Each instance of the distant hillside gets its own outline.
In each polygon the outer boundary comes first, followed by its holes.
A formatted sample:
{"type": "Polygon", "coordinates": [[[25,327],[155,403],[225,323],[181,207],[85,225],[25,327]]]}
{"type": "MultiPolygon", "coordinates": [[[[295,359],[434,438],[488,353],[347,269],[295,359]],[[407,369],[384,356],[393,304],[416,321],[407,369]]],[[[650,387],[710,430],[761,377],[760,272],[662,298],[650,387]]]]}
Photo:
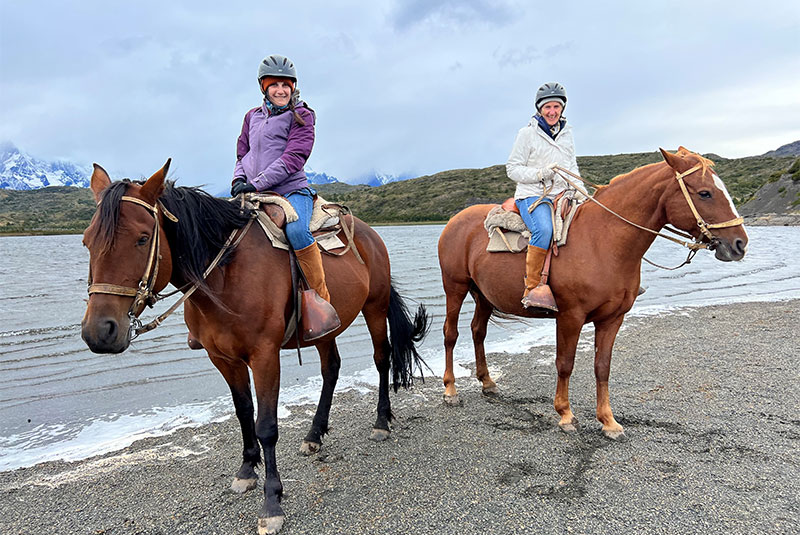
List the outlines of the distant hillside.
{"type": "MultiPolygon", "coordinates": [[[[348,205],[355,214],[366,221],[375,223],[447,221],[450,217],[467,206],[483,203],[499,203],[513,195],[515,184],[506,176],[504,164],[486,168],[452,170],[375,188],[341,185],[323,185],[315,186],[324,198],[348,205]]],[[[728,159],[708,154],[715,161],[718,174],[722,177],[737,204],[747,201],[763,184],[785,172],[794,163],[794,158],[753,157],[737,159],[728,159]]],[[[577,157],[583,178],[595,183],[606,184],[611,178],[640,166],[663,160],[659,152],[577,157]]]]}
{"type": "Polygon", "coordinates": [[[800,158],[798,158],[788,170],[776,177],[774,175],[746,202],[740,207],[740,211],[743,216],[755,216],[769,214],[800,214],[800,158]]]}
{"type": "Polygon", "coordinates": [[[763,156],[767,157],[800,156],[800,140],[784,145],[775,150],[767,152],[763,156]]]}
{"type": "MultiPolygon", "coordinates": [[[[328,200],[345,204],[359,217],[370,223],[427,222],[445,221],[465,207],[480,203],[499,203],[513,194],[515,184],[506,177],[504,164],[482,169],[459,169],[375,187],[337,182],[313,186],[328,200]]],[[[51,187],[30,191],[0,190],[0,233],[59,233],[82,232],[88,224],[94,211],[93,197],[89,189],[69,187],[51,187]]],[[[768,188],[759,193],[761,186],[779,181],[786,173],[793,184],[800,182],[800,163],[793,157],[754,157],[730,159],[709,155],[717,163],[716,170],[725,182],[737,206],[754,198],[757,191],[761,197],[795,195],[779,183],[773,192],[768,188]]],[[[661,161],[660,152],[579,157],[578,162],[583,176],[592,182],[604,184],[615,176],[645,164],[661,161]]]]}
{"type": "Polygon", "coordinates": [[[55,186],[45,188],[22,191],[0,189],[0,234],[65,234],[82,233],[87,226],[95,210],[94,194],[88,189],[68,186],[55,186]]]}

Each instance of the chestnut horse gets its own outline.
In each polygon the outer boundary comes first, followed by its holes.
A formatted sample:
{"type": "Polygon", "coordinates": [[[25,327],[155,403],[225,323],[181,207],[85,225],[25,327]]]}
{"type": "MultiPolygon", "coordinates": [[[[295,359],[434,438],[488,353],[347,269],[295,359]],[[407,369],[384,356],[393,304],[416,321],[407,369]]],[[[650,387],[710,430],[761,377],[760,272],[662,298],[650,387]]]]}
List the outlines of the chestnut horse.
{"type": "MultiPolygon", "coordinates": [[[[198,288],[184,304],[185,322],[229,385],[243,437],[243,460],[231,486],[239,493],[255,488],[261,447],[265,465],[264,502],[259,514],[259,533],[277,533],[285,516],[280,504],[283,490],[276,463],[277,418],[280,371],[279,355],[286,326],[293,312],[293,293],[288,253],[274,248],[259,227],[247,230],[252,213],[241,209],[239,203],[214,198],[195,188],[177,187],[165,179],[170,161],[144,183],[121,181],[112,183],[106,172],[96,164],[90,185],[99,206],[83,237],[90,254],[90,293],[81,335],[93,353],[120,353],[130,345],[132,328],[149,298],[136,291],[150,284],[156,293],[170,283],[183,290],[195,283],[198,288]],[[244,234],[241,240],[204,279],[204,272],[230,236],[244,234]],[[253,372],[258,412],[255,422],[248,367],[253,372]]],[[[341,363],[335,339],[362,312],[371,337],[379,380],[377,418],[370,437],[375,440],[387,439],[392,415],[389,397],[389,375],[392,370],[394,388],[410,385],[414,367],[423,364],[414,345],[423,338],[429,323],[425,309],[421,305],[412,321],[405,303],[391,283],[389,258],[385,245],[376,232],[360,220],[348,215],[343,224],[354,224],[354,242],[363,264],[352,251],[338,257],[322,255],[332,302],[342,322],[341,328],[314,342],[320,357],[323,384],[319,404],[301,450],[305,455],[318,451],[328,426],[331,403],[341,363]]],[[[296,347],[294,337],[283,347],[296,347]]]]}
{"type": "MultiPolygon", "coordinates": [[[[552,259],[549,280],[559,311],[556,315],[557,346],[556,365],[558,376],[554,406],[560,417],[559,426],[566,431],[575,431],[577,423],[568,399],[569,382],[579,337],[584,324],[593,323],[595,328],[596,415],[606,436],[616,438],[624,434],[623,427],[615,421],[609,402],[608,382],[613,343],[626,313],[630,310],[638,294],[642,257],[657,236],[621,219],[594,202],[588,201],[579,207],[570,227],[567,242],[552,259]]],[[[664,162],[647,165],[615,178],[606,186],[599,187],[592,198],[632,222],[657,232],[668,224],[688,232],[697,241],[714,250],[716,258],[722,261],[740,260],[744,256],[748,237],[725,186],[712,169],[712,162],[681,147],[676,155],[662,150],[664,162]]],[[[474,316],[471,324],[476,363],[476,374],[484,393],[494,393],[497,387],[488,372],[483,344],[488,320],[493,313],[526,317],[543,317],[521,307],[525,253],[487,253],[488,236],[483,224],[488,212],[496,205],[474,205],[455,215],[447,224],[440,237],[438,252],[446,300],[444,335],[446,366],[443,378],[446,403],[457,403],[453,369],[453,351],[458,335],[458,317],[464,299],[469,292],[475,300],[474,316]]]]}

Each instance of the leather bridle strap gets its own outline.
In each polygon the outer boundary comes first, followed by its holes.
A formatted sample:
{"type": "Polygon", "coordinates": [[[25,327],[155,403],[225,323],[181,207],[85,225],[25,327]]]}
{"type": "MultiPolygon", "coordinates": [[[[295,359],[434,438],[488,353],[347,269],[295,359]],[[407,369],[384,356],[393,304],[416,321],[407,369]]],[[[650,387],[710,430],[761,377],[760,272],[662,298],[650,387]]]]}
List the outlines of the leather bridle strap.
{"type": "Polygon", "coordinates": [[[698,164],[683,173],[675,172],[676,178],[683,194],[692,212],[696,219],[700,232],[710,240],[714,240],[715,236],[708,229],[723,228],[742,225],[744,220],[741,216],[722,223],[711,224],[707,224],[697,210],[693,202],[685,184],[683,178],[702,168],[702,164],[698,164]]]}
{"type": "MultiPolygon", "coordinates": [[[[128,287],[104,283],[90,283],[88,290],[89,295],[96,293],[115,295],[126,297],[135,297],[128,313],[135,315],[136,311],[142,308],[152,300],[152,289],[157,278],[160,255],[158,253],[160,238],[158,213],[160,204],[152,205],[140,199],[129,196],[122,196],[120,201],[128,201],[146,208],[154,217],[154,229],[146,267],[137,288],[128,287]]],[[[173,215],[169,214],[168,218],[178,221],[173,215]]],[[[165,209],[165,215],[169,212],[165,209]]]]}

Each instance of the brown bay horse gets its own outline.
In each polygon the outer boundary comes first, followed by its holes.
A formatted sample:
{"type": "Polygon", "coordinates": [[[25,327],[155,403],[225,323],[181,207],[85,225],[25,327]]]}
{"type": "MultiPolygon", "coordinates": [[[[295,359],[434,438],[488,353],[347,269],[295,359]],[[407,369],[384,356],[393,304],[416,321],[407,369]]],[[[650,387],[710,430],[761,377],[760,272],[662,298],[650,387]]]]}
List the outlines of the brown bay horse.
{"type": "MultiPolygon", "coordinates": [[[[184,321],[229,385],[243,438],[242,464],[232,483],[232,490],[242,493],[257,486],[256,470],[263,448],[265,469],[264,501],[259,514],[258,533],[277,533],[285,516],[280,504],[283,490],[276,462],[275,447],[278,437],[277,409],[280,380],[280,351],[286,325],[293,311],[293,294],[288,252],[273,248],[259,227],[246,229],[252,214],[235,203],[213,197],[195,188],[177,187],[166,179],[169,162],[144,183],[125,181],[112,182],[106,172],[96,164],[90,185],[99,206],[83,240],[90,253],[90,294],[81,334],[89,348],[96,353],[120,353],[129,347],[132,329],[149,298],[136,291],[149,285],[157,293],[169,283],[183,290],[194,283],[199,288],[184,303],[184,321]],[[233,251],[224,255],[219,265],[204,278],[204,272],[230,237],[245,232],[244,236],[233,251]],[[258,404],[256,419],[250,384],[251,370],[258,404]]],[[[390,371],[395,389],[411,384],[414,367],[423,364],[414,345],[423,338],[430,321],[421,305],[413,318],[391,282],[388,251],[377,233],[363,222],[347,214],[345,223],[354,223],[354,244],[364,263],[351,252],[337,257],[322,255],[331,298],[343,325],[337,330],[313,343],[319,353],[323,383],[319,404],[301,450],[305,455],[317,451],[328,428],[330,406],[341,362],[335,338],[362,312],[371,337],[379,380],[377,416],[370,439],[387,439],[392,415],[389,396],[390,371]]],[[[296,347],[294,336],[284,347],[296,347]]]]}
{"type": "MultiPolygon", "coordinates": [[[[556,316],[556,367],[558,377],[554,403],[563,431],[575,431],[577,422],[569,404],[569,382],[579,337],[584,324],[593,323],[595,330],[596,415],[606,436],[616,438],[624,434],[623,427],[615,421],[610,405],[608,385],[612,347],[625,315],[631,308],[638,294],[642,258],[657,236],[622,220],[594,202],[586,201],[579,208],[570,228],[567,242],[552,259],[549,282],[559,310],[556,316]]],[[[662,150],[665,162],[647,165],[615,178],[595,192],[594,199],[633,223],[658,231],[668,224],[682,230],[715,251],[716,258],[722,261],[740,260],[745,254],[748,237],[725,186],[712,169],[712,162],[681,147],[676,155],[662,150]],[[685,184],[686,194],[682,191],[681,180],[685,184]]],[[[458,403],[453,370],[453,351],[458,335],[458,315],[465,297],[470,292],[476,303],[471,325],[476,361],[476,374],[485,394],[496,392],[496,385],[488,373],[484,345],[488,320],[493,313],[525,317],[544,317],[521,307],[526,253],[487,253],[488,236],[483,224],[487,214],[495,205],[474,205],[456,214],[447,224],[440,237],[438,253],[446,299],[446,316],[444,325],[445,371],[443,378],[446,403],[458,403]]]]}

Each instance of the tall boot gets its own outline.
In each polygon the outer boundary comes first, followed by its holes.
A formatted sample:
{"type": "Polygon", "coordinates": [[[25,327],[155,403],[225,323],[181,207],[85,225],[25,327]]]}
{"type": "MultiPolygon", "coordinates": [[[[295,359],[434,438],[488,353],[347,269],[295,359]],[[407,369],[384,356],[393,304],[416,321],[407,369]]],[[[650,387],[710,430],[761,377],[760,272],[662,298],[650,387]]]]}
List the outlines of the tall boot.
{"type": "Polygon", "coordinates": [[[558,312],[554,297],[549,286],[541,282],[541,275],[548,250],[530,245],[528,245],[526,256],[526,266],[525,289],[522,301],[523,308],[529,308],[538,309],[544,312],[558,312]]]}
{"type": "Polygon", "coordinates": [[[304,275],[309,284],[311,291],[303,292],[301,315],[301,322],[304,341],[311,341],[322,337],[336,330],[342,325],[335,308],[330,304],[330,295],[326,284],[321,254],[316,242],[315,242],[305,248],[295,251],[296,256],[304,275]]]}

